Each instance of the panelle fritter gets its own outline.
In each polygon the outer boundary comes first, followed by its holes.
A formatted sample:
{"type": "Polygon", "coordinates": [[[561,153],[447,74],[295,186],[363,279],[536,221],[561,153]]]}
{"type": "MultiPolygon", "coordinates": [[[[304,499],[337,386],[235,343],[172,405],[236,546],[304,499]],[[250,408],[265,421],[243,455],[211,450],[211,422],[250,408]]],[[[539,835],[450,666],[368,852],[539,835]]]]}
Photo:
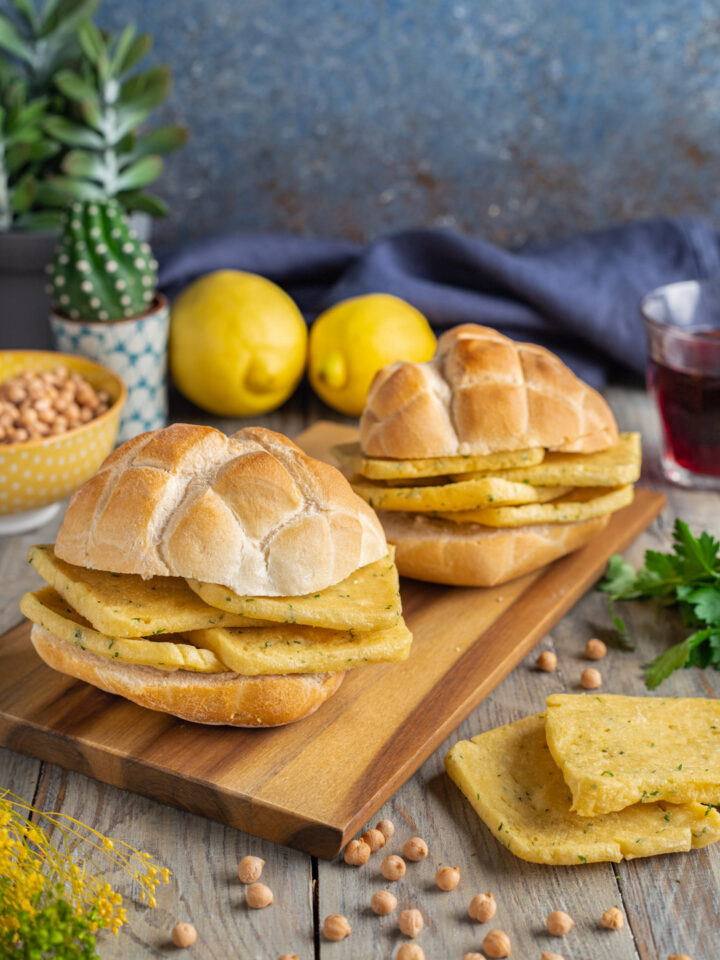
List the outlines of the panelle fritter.
{"type": "Polygon", "coordinates": [[[638,803],[621,811],[587,818],[571,812],[571,794],[547,747],[544,714],[538,714],[487,732],[455,745],[446,757],[446,769],[493,835],[518,857],[532,862],[559,865],[576,865],[590,862],[617,861],[703,847],[720,839],[720,813],[695,801],[674,805],[662,802],[638,803]]]}

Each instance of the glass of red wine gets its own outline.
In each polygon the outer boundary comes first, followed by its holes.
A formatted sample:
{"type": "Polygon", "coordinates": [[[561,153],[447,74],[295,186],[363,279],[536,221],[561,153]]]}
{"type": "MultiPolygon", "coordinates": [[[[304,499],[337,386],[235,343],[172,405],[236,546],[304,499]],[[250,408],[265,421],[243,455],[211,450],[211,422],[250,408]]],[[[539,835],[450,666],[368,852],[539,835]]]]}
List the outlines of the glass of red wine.
{"type": "Polygon", "coordinates": [[[664,443],[662,465],[666,478],[676,484],[699,489],[720,490],[720,281],[687,281],[670,284],[654,290],[642,300],[641,309],[645,321],[648,338],[647,385],[656,402],[662,422],[664,443]]]}

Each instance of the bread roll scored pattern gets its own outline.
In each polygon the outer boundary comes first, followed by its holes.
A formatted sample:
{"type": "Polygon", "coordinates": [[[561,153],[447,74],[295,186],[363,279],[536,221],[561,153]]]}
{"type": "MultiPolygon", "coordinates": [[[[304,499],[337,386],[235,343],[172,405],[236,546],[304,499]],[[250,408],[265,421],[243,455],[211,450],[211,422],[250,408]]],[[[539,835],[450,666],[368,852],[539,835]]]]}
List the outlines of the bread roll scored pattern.
{"type": "Polygon", "coordinates": [[[515,342],[490,328],[469,324],[450,329],[439,340],[434,358],[424,364],[400,362],[381,369],[373,380],[360,424],[361,447],[366,456],[405,459],[481,454],[540,447],[558,451],[588,453],[607,448],[618,440],[617,426],[611,410],[599,393],[576,377],[560,359],[543,347],[515,342]]]}
{"type": "Polygon", "coordinates": [[[56,556],[70,563],[95,569],[152,576],[178,576],[222,584],[243,595],[293,596],[323,589],[388,554],[384,534],[376,517],[335,468],[310,458],[288,439],[264,428],[246,428],[229,437],[210,427],[178,424],[143,435],[123,445],[108,457],[97,474],[73,495],[55,546],[56,556]]]}

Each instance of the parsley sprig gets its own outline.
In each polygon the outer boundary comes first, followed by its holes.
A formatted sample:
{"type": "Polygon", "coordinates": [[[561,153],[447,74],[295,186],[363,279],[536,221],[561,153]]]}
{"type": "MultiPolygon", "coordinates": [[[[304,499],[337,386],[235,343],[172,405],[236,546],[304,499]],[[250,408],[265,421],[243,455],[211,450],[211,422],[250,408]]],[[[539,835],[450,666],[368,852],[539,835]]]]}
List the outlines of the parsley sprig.
{"type": "Polygon", "coordinates": [[[659,598],[664,606],[677,606],[684,625],[695,629],[686,639],[667,650],[644,668],[647,688],[654,689],[676,670],[693,666],[720,668],[720,543],[705,531],[695,538],[685,522],[678,519],[675,523],[673,534],[674,545],[670,553],[646,550],[644,566],[637,570],[617,554],[610,558],[606,575],[598,588],[609,594],[612,615],[619,631],[627,635],[625,626],[612,607],[613,601],[652,597],[659,598]]]}

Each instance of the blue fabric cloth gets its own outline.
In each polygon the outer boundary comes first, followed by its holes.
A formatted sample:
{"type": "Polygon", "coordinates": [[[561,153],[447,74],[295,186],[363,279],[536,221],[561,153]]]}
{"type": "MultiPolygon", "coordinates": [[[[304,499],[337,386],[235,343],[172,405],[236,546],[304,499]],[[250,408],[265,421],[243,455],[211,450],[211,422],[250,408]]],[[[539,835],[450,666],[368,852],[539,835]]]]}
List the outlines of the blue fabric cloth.
{"type": "Polygon", "coordinates": [[[161,256],[160,286],[172,298],[191,281],[212,270],[232,268],[256,272],[275,281],[292,295],[310,322],[324,308],[345,298],[371,292],[389,292],[407,300],[423,312],[438,331],[467,321],[493,326],[512,337],[543,344],[559,354],[582,377],[596,386],[625,369],[642,375],[645,363],[645,336],[638,304],[643,295],[658,286],[675,281],[720,276],[720,254],[717,235],[705,221],[679,218],[650,221],[615,227],[544,246],[507,251],[478,238],[428,228],[395,234],[365,246],[345,242],[284,235],[260,234],[233,235],[187,243],[161,256]]]}

